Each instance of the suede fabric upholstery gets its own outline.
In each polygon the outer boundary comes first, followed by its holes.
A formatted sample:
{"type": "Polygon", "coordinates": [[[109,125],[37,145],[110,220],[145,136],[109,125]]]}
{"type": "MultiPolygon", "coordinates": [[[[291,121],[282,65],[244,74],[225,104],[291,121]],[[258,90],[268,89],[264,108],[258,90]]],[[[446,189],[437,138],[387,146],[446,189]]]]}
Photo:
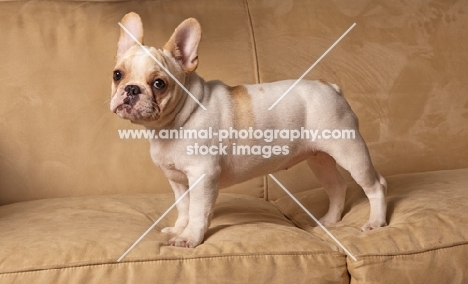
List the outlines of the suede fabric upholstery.
{"type": "MultiPolygon", "coordinates": [[[[0,283],[468,283],[468,238],[466,210],[468,206],[468,98],[466,94],[468,27],[468,0],[425,0],[405,1],[235,0],[97,1],[0,1],[0,96],[0,283]],[[272,179],[262,176],[221,191],[212,222],[203,244],[192,250],[165,246],[169,237],[159,231],[164,227],[173,225],[176,215],[172,211],[118,264],[117,259],[175,200],[166,178],[150,159],[148,142],[143,139],[119,139],[118,130],[142,128],[119,118],[109,110],[111,78],[122,16],[131,11],[139,12],[144,24],[146,45],[162,47],[181,20],[192,16],[200,21],[203,30],[197,73],[207,80],[219,79],[230,85],[259,83],[298,78],[355,22],[356,27],[304,78],[325,80],[338,84],[360,121],[360,129],[367,143],[376,168],[388,179],[388,227],[364,233],[358,231],[369,215],[368,202],[361,188],[341,169],[349,183],[343,220],[329,229],[358,260],[353,260],[300,209],[272,179]]],[[[321,217],[329,207],[327,197],[306,164],[302,163],[290,169],[273,174],[317,217],[321,217]]],[[[284,100],[294,100],[290,93],[284,100]]]]}
{"type": "MultiPolygon", "coordinates": [[[[358,229],[367,218],[369,210],[368,202],[360,187],[355,184],[349,184],[343,220],[328,230],[356,257],[357,262],[348,257],[348,267],[351,277],[351,283],[379,283],[383,280],[398,283],[464,283],[468,281],[466,270],[468,260],[468,216],[462,213],[468,206],[467,190],[468,178],[468,169],[396,175],[388,178],[389,187],[388,196],[388,218],[389,226],[364,233],[358,229]]],[[[289,197],[283,197],[275,202],[278,208],[299,227],[322,239],[329,239],[322,229],[316,226],[312,220],[289,197]]],[[[320,188],[296,194],[299,201],[317,217],[326,213],[328,202],[324,190],[320,188]]]]}
{"type": "Polygon", "coordinates": [[[301,282],[341,283],[349,281],[346,266],[346,256],[336,250],[335,246],[296,227],[270,203],[259,198],[238,194],[222,194],[218,200],[213,221],[203,244],[194,249],[189,249],[166,246],[168,236],[160,232],[163,227],[172,225],[176,216],[174,211],[158,225],[118,264],[117,260],[130,246],[174,202],[171,194],[135,194],[91,197],[57,198],[17,203],[0,207],[0,247],[0,283],[11,283],[17,280],[22,283],[239,283],[260,283],[268,280],[272,283],[301,282]],[[315,272],[309,273],[312,268],[315,272]]]}

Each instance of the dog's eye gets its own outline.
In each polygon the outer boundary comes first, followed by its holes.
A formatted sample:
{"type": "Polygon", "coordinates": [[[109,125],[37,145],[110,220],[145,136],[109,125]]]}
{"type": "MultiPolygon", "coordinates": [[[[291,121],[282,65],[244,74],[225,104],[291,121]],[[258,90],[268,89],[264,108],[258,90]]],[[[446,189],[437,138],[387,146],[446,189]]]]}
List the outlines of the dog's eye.
{"type": "Polygon", "coordinates": [[[161,79],[156,79],[153,84],[154,87],[159,90],[163,89],[166,85],[164,81],[161,79]]]}
{"type": "Polygon", "coordinates": [[[122,75],[123,76],[121,71],[120,70],[116,70],[115,72],[114,70],[113,77],[114,81],[120,81],[122,79],[122,75]]]}

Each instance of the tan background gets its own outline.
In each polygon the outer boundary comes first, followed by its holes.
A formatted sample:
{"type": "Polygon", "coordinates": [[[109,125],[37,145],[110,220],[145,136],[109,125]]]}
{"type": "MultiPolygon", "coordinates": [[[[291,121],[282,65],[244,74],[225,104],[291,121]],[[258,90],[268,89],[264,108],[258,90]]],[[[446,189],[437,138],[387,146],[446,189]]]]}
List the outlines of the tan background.
{"type": "MultiPolygon", "coordinates": [[[[387,1],[317,1],[313,8],[302,1],[225,1],[208,2],[172,1],[115,2],[112,6],[105,2],[34,2],[0,3],[0,51],[0,81],[2,101],[0,105],[0,204],[51,197],[120,193],[142,193],[171,192],[166,179],[150,160],[147,141],[118,139],[117,129],[138,128],[118,118],[109,111],[110,81],[119,30],[117,23],[126,12],[135,11],[141,14],[145,27],[147,44],[161,46],[179,22],[189,16],[200,18],[204,33],[199,53],[200,61],[198,73],[207,79],[220,79],[229,84],[265,82],[299,77],[353,22],[358,24],[306,78],[328,80],[340,85],[360,120],[362,131],[377,167],[384,175],[468,167],[468,98],[465,85],[468,61],[466,28],[468,23],[468,1],[411,1],[404,4],[387,1]]],[[[275,175],[292,191],[300,191],[318,186],[305,165],[275,175]]],[[[230,190],[275,199],[283,194],[272,182],[260,177],[230,190]]]]}

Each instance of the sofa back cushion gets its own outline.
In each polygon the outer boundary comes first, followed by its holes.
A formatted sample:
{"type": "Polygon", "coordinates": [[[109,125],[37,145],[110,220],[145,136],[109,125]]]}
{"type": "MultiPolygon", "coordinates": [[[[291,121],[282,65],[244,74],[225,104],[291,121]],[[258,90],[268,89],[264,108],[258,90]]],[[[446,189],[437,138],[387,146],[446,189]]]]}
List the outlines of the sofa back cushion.
{"type": "MultiPolygon", "coordinates": [[[[145,42],[149,45],[161,47],[184,18],[195,17],[202,23],[203,35],[199,50],[200,63],[197,72],[207,80],[219,79],[231,85],[299,78],[352,23],[358,24],[305,78],[310,79],[324,79],[340,85],[351,106],[360,119],[360,126],[377,169],[385,175],[468,167],[468,99],[464,85],[468,55],[464,48],[468,41],[465,30],[468,18],[463,16],[467,1],[448,2],[440,0],[431,5],[421,0],[403,4],[358,0],[351,4],[344,1],[241,1],[178,0],[174,1],[0,1],[0,70],[3,101],[0,105],[0,204],[40,198],[118,193],[152,193],[171,192],[167,180],[153,164],[149,156],[149,144],[145,139],[119,140],[118,129],[143,129],[120,119],[109,111],[110,85],[119,32],[118,22],[124,14],[134,11],[141,15],[145,28],[145,42]]],[[[293,193],[319,186],[305,163],[275,175],[293,193]]],[[[285,194],[272,180],[260,177],[227,190],[274,199],[285,194]]],[[[291,101],[295,97],[290,94],[283,99],[291,101]]]]}
{"type": "MultiPolygon", "coordinates": [[[[198,1],[194,6],[192,1],[79,2],[53,1],[0,1],[0,48],[1,94],[3,101],[0,105],[0,204],[51,197],[74,196],[123,193],[152,193],[171,192],[168,182],[162,173],[152,162],[149,155],[149,144],[146,139],[134,140],[119,139],[118,129],[143,129],[119,118],[109,110],[111,80],[120,29],[118,23],[127,12],[134,11],[141,15],[145,29],[145,43],[152,46],[162,47],[179,23],[187,17],[199,18],[204,32],[199,51],[200,62],[198,72],[208,78],[219,78],[231,84],[255,81],[250,28],[245,5],[242,1],[198,1]]],[[[244,185],[235,187],[233,191],[263,197],[263,176],[244,185]]]]}

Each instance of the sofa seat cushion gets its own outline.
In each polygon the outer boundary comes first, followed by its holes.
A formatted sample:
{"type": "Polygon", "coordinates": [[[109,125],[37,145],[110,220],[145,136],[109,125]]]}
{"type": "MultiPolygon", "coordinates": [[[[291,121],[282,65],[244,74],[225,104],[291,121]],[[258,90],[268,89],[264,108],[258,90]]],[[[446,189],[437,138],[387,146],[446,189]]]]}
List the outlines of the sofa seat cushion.
{"type": "MultiPolygon", "coordinates": [[[[452,170],[399,175],[388,177],[388,218],[389,226],[368,232],[360,232],[360,228],[367,220],[369,212],[368,202],[361,188],[355,184],[349,184],[346,203],[342,221],[328,229],[356,257],[357,262],[348,257],[348,267],[351,277],[351,283],[468,283],[468,274],[466,270],[468,263],[468,184],[468,169],[452,170]]],[[[278,208],[298,226],[323,239],[330,239],[293,201],[285,197],[276,201],[278,208]]],[[[326,213],[328,206],[328,199],[322,188],[296,194],[299,200],[315,217],[320,217],[326,213]]]]}
{"type": "Polygon", "coordinates": [[[0,207],[0,283],[43,283],[246,283],[284,283],[291,282],[349,283],[346,267],[346,256],[337,250],[334,245],[326,242],[295,226],[277,210],[273,204],[259,198],[227,193],[221,193],[217,203],[212,223],[203,244],[193,249],[165,246],[169,236],[159,232],[163,227],[170,226],[175,222],[177,212],[171,211],[120,263],[115,262],[167,209],[175,200],[170,194],[156,194],[122,195],[48,199],[11,204],[0,207]]]}

